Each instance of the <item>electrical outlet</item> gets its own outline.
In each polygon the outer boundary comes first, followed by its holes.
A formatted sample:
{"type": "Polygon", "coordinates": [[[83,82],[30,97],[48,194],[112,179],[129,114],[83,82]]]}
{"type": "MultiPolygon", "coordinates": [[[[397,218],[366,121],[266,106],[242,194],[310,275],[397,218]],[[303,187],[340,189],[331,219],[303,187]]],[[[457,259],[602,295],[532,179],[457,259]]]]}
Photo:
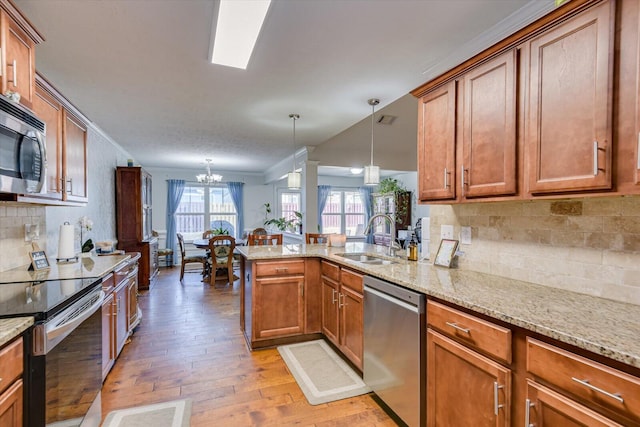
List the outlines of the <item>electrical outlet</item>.
{"type": "Polygon", "coordinates": [[[25,241],[27,242],[31,242],[35,240],[39,240],[39,224],[25,224],[25,230],[24,228],[25,241]]]}
{"type": "Polygon", "coordinates": [[[467,226],[463,226],[462,228],[461,226],[460,237],[460,243],[463,244],[470,245],[472,240],[471,229],[471,227],[467,226]]]}
{"type": "Polygon", "coordinates": [[[454,228],[453,225],[441,225],[441,239],[453,239],[454,228]]]}

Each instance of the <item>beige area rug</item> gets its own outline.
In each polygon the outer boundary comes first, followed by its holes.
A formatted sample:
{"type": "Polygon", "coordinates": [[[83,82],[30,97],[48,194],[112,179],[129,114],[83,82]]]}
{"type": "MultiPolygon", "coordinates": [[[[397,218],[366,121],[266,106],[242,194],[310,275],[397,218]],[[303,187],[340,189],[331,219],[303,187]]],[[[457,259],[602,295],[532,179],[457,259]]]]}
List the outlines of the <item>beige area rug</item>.
{"type": "Polygon", "coordinates": [[[278,351],[311,405],[316,405],[360,395],[370,392],[369,388],[365,385],[362,379],[346,362],[342,360],[324,340],[318,340],[309,342],[287,345],[278,347],[278,351]]]}
{"type": "Polygon", "coordinates": [[[149,405],[135,407],[113,411],[108,414],[102,426],[103,427],[187,427],[190,425],[191,409],[191,399],[172,401],[149,405]]]}

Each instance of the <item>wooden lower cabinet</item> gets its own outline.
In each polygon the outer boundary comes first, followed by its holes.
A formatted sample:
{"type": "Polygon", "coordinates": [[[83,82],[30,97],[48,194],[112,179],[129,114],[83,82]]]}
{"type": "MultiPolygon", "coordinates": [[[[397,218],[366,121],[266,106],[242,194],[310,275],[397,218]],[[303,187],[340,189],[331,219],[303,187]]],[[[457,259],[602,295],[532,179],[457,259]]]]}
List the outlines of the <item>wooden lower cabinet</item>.
{"type": "Polygon", "coordinates": [[[0,395],[0,426],[7,427],[23,427],[23,381],[18,379],[10,388],[0,395]]]}
{"type": "Polygon", "coordinates": [[[511,410],[511,370],[464,346],[430,329],[427,334],[427,426],[509,426],[511,410]]]}
{"type": "Polygon", "coordinates": [[[105,297],[102,307],[102,379],[105,379],[134,329],[140,323],[140,314],[137,297],[138,293],[138,261],[140,254],[134,252],[128,262],[106,277],[102,284],[105,297]]]}
{"type": "Polygon", "coordinates": [[[22,377],[24,365],[23,364],[23,339],[19,338],[14,340],[0,351],[0,426],[5,427],[22,427],[23,423],[23,382],[22,377]]]}
{"type": "Polygon", "coordinates": [[[322,260],[322,332],[358,369],[363,370],[363,343],[364,327],[363,276],[352,270],[341,268],[334,264],[322,260]]]}
{"type": "Polygon", "coordinates": [[[304,275],[295,275],[297,276],[269,277],[256,279],[254,296],[256,307],[254,314],[255,338],[270,338],[302,334],[304,330],[304,275]]]}
{"type": "Polygon", "coordinates": [[[548,427],[580,427],[584,426],[595,427],[603,427],[624,426],[610,419],[605,417],[573,400],[535,382],[527,380],[527,396],[525,404],[525,426],[548,427]]]}
{"type": "Polygon", "coordinates": [[[115,331],[114,298],[113,293],[109,293],[105,298],[102,307],[102,377],[103,381],[113,366],[116,357],[115,346],[115,331]]]}

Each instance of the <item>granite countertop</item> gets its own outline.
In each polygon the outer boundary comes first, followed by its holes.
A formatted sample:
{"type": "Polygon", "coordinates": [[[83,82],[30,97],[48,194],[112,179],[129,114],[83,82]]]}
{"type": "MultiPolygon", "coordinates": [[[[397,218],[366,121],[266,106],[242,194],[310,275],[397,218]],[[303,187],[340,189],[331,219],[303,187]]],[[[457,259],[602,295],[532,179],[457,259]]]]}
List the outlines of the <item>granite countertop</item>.
{"type": "Polygon", "coordinates": [[[0,273],[0,283],[9,283],[73,279],[82,279],[99,278],[114,270],[119,264],[124,262],[130,258],[130,254],[119,255],[99,256],[82,257],[76,262],[68,264],[57,264],[54,259],[49,259],[50,268],[46,270],[32,271],[28,271],[28,266],[8,270],[0,273]]]}
{"type": "Polygon", "coordinates": [[[640,310],[639,306],[483,273],[437,267],[428,261],[408,261],[398,258],[396,263],[388,265],[368,265],[339,256],[340,253],[365,253],[386,255],[386,248],[362,243],[347,243],[345,247],[328,247],[324,245],[313,245],[297,244],[267,247],[263,246],[240,246],[235,249],[248,260],[271,259],[294,257],[318,257],[352,267],[366,274],[386,280],[511,324],[639,368],[640,364],[640,310]]]}
{"type": "Polygon", "coordinates": [[[9,342],[20,335],[31,326],[34,324],[34,318],[30,316],[25,317],[18,317],[14,318],[0,319],[0,347],[9,342]]]}

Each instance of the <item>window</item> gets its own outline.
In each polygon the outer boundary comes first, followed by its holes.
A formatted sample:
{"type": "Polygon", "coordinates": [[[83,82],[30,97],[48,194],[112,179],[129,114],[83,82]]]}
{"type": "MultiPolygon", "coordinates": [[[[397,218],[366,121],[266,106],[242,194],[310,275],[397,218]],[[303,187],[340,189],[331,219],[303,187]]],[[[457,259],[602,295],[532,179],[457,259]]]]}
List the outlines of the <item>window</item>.
{"type": "Polygon", "coordinates": [[[294,212],[301,212],[301,195],[299,192],[295,192],[281,191],[280,194],[280,210],[281,216],[288,220],[296,220],[297,218],[294,212]]]}
{"type": "Polygon", "coordinates": [[[322,229],[323,233],[338,233],[350,236],[362,235],[364,230],[365,222],[365,208],[358,190],[332,190],[322,213],[322,229]]]}
{"type": "Polygon", "coordinates": [[[177,232],[183,234],[186,240],[192,240],[200,237],[205,230],[220,228],[227,230],[231,236],[236,237],[237,227],[237,213],[231,196],[226,186],[213,186],[194,184],[186,185],[176,213],[176,226],[177,232]]]}

